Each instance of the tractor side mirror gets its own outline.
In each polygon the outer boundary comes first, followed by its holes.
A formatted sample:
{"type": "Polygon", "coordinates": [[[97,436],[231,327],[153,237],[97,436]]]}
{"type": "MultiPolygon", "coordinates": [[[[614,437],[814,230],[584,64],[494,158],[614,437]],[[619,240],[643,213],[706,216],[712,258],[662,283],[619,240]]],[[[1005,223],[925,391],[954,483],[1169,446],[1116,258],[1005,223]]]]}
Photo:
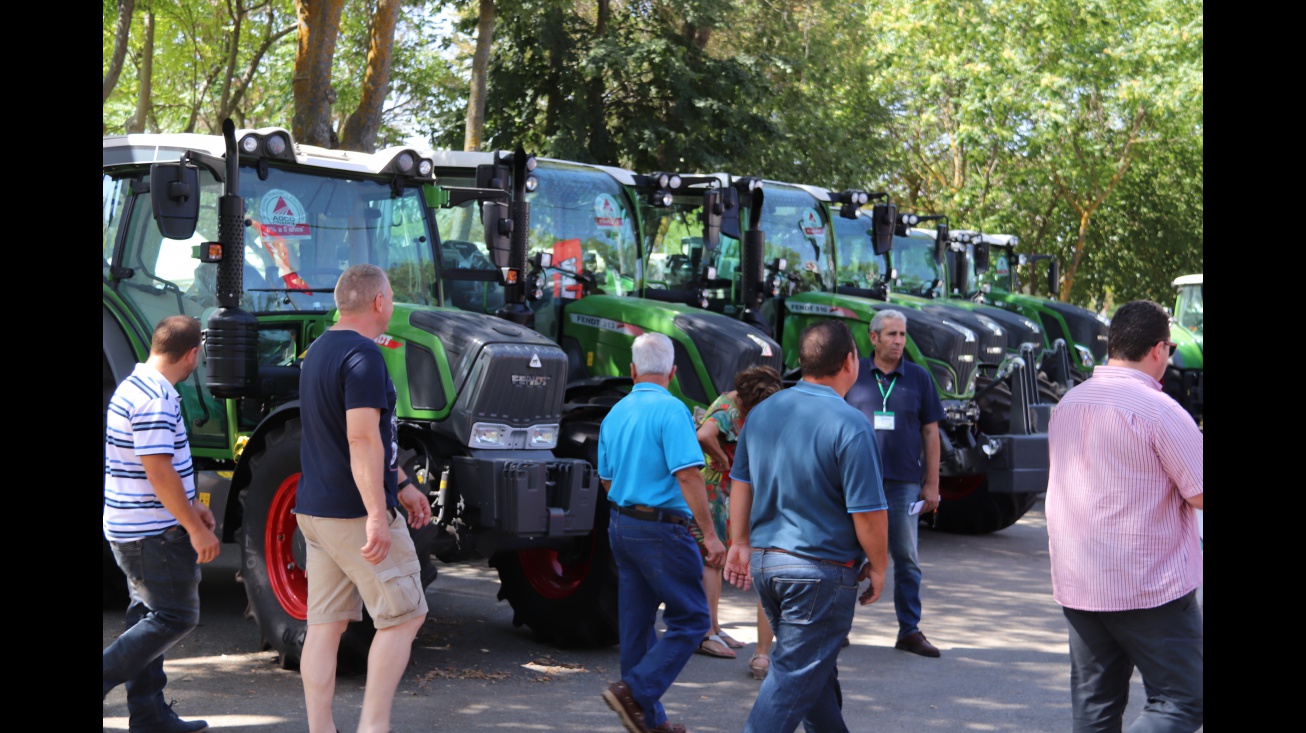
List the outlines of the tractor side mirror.
{"type": "Polygon", "coordinates": [[[873,250],[876,255],[883,255],[891,251],[898,216],[896,205],[891,203],[875,204],[872,211],[873,250]]]}
{"type": "Polygon", "coordinates": [[[199,214],[200,194],[198,171],[196,167],[178,163],[158,163],[151,166],[150,177],[150,189],[153,214],[160,233],[166,238],[182,240],[192,237],[196,228],[199,214]]]}
{"type": "Polygon", "coordinates": [[[1052,298],[1056,299],[1059,295],[1060,273],[1059,261],[1055,257],[1050,260],[1048,274],[1048,290],[1052,298]]]}
{"type": "Polygon", "coordinates": [[[499,268],[505,268],[510,266],[511,245],[511,236],[513,229],[513,221],[509,216],[509,207],[507,203],[499,201],[487,201],[482,203],[482,223],[485,236],[485,244],[488,252],[495,266],[499,268]]]}
{"type": "Polygon", "coordinates": [[[977,274],[981,274],[987,271],[990,266],[990,247],[988,243],[984,242],[980,242],[974,245],[973,253],[975,270],[977,274]]]}
{"type": "Polygon", "coordinates": [[[707,251],[711,252],[719,246],[724,214],[724,207],[721,188],[704,191],[701,215],[704,225],[704,245],[707,251]]]}

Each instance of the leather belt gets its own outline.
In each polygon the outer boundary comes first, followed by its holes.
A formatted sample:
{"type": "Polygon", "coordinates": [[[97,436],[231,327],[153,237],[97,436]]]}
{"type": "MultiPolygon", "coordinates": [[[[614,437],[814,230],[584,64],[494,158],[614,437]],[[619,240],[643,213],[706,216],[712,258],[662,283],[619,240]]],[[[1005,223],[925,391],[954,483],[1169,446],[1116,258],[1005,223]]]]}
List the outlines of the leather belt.
{"type": "Polygon", "coordinates": [[[854,568],[854,561],[842,562],[800,554],[795,552],[777,548],[762,548],[763,553],[773,552],[785,554],[812,561],[820,562],[848,568],[854,568]]]}
{"type": "Polygon", "coordinates": [[[647,506],[638,505],[623,506],[610,502],[610,506],[620,514],[626,516],[647,521],[660,521],[688,527],[689,519],[680,514],[647,506]]]}

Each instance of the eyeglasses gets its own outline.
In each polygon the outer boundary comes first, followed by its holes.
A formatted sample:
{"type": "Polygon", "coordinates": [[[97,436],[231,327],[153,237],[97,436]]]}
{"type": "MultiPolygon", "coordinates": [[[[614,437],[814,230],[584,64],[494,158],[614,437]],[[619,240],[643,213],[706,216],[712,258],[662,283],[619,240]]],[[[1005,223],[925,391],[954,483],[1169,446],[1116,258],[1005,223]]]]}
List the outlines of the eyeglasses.
{"type": "Polygon", "coordinates": [[[1165,343],[1168,347],[1170,357],[1174,355],[1177,348],[1177,344],[1168,340],[1164,340],[1157,343],[1165,343]]]}

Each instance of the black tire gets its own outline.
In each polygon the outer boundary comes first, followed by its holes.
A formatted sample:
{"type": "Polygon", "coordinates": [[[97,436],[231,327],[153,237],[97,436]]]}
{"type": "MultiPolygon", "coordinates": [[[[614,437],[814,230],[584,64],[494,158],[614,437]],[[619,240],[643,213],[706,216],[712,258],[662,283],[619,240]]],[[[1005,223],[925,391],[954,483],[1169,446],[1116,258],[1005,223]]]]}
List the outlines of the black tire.
{"type": "MultiPolygon", "coordinates": [[[[263,448],[249,459],[250,481],[240,494],[243,511],[243,524],[238,533],[242,551],[242,577],[251,612],[259,628],[264,649],[276,650],[282,669],[299,670],[306,630],[307,583],[304,574],[304,540],[293,514],[294,496],[301,470],[300,449],[302,434],[300,419],[294,418],[267,434],[263,448]],[[280,532],[269,536],[268,527],[281,528],[280,532]]],[[[337,674],[357,674],[365,671],[368,650],[376,629],[365,611],[363,621],[350,623],[341,640],[337,661],[337,674]]]]}
{"type": "Polygon", "coordinates": [[[540,549],[500,552],[489,563],[498,570],[501,583],[498,598],[509,602],[514,611],[513,627],[528,626],[539,640],[561,647],[602,647],[617,644],[619,632],[617,609],[617,574],[608,539],[608,509],[604,501],[598,509],[593,533],[574,548],[561,555],[551,550],[540,549]]]}
{"type": "MultiPolygon", "coordinates": [[[[949,490],[950,479],[941,479],[942,500],[938,514],[933,523],[934,530],[957,534],[986,534],[1004,529],[1016,523],[1036,502],[1041,493],[993,493],[989,491],[987,477],[970,491],[958,493],[949,490]]],[[[967,477],[954,480],[959,483],[967,477]]]]}

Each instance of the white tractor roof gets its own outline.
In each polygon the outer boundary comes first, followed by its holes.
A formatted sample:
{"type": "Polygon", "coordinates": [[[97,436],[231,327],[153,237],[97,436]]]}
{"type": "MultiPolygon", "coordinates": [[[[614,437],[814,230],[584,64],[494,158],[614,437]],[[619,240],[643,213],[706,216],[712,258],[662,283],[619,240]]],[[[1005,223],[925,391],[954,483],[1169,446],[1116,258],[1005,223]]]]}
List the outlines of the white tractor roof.
{"type": "Polygon", "coordinates": [[[1179,287],[1189,285],[1203,285],[1203,274],[1192,274],[1178,277],[1172,282],[1172,286],[1179,287]]]}

